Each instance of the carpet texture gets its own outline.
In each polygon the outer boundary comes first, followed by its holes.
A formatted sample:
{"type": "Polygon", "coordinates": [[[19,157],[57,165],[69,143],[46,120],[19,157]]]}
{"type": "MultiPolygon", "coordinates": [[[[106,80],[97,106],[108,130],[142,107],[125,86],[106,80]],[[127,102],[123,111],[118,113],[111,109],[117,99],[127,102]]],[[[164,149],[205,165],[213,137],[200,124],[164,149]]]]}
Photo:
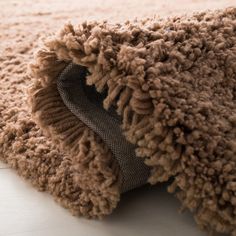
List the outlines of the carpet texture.
{"type": "MultiPolygon", "coordinates": [[[[170,180],[169,192],[175,193],[182,203],[183,207],[192,211],[199,226],[210,232],[222,232],[236,236],[236,102],[236,8],[229,8],[225,10],[198,13],[188,16],[178,16],[163,19],[158,17],[115,24],[99,21],[73,24],[69,23],[58,33],[47,38],[42,45],[37,45],[38,50],[28,72],[25,71],[36,45],[34,40],[39,34],[27,35],[24,30],[24,38],[31,37],[31,43],[20,48],[6,44],[1,59],[1,67],[0,130],[0,157],[33,183],[38,189],[51,193],[57,201],[77,215],[95,218],[110,214],[117,205],[121,193],[147,182],[154,184],[170,180]],[[115,122],[111,129],[116,131],[106,138],[107,131],[93,123],[87,123],[86,108],[78,115],[68,103],[76,105],[76,109],[82,107],[74,100],[62,98],[66,90],[60,91],[60,78],[71,81],[76,88],[83,89],[89,101],[93,105],[108,118],[113,117],[115,122]],[[135,152],[131,158],[134,164],[126,166],[127,156],[115,151],[113,147],[118,147],[121,142],[121,147],[129,145],[135,152]],[[134,183],[126,170],[135,166],[133,176],[141,172],[143,179],[134,183]],[[123,135],[117,135],[118,145],[112,145],[111,138],[118,133],[123,131],[123,135]],[[74,80],[70,74],[73,69],[78,76],[74,80]],[[97,95],[91,98],[91,94],[97,95]]],[[[10,35],[10,30],[2,27],[6,35],[10,35]]],[[[219,1],[220,6],[224,6],[224,1],[219,1]]],[[[53,29],[46,26],[45,31],[53,29]]]]}

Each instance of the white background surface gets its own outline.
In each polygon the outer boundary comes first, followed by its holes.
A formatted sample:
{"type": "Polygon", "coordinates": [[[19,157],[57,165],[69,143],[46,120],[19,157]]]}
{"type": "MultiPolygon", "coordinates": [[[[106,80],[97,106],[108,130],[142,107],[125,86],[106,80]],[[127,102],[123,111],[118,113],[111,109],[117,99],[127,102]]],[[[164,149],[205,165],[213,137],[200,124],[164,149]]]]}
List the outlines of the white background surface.
{"type": "Polygon", "coordinates": [[[118,207],[113,214],[100,221],[77,218],[71,215],[67,210],[56,204],[50,195],[39,192],[21,178],[12,170],[0,162],[0,236],[89,236],[93,235],[98,236],[175,236],[204,236],[206,234],[198,229],[190,213],[179,214],[180,203],[174,197],[166,192],[166,186],[146,187],[124,194],[118,207]]]}

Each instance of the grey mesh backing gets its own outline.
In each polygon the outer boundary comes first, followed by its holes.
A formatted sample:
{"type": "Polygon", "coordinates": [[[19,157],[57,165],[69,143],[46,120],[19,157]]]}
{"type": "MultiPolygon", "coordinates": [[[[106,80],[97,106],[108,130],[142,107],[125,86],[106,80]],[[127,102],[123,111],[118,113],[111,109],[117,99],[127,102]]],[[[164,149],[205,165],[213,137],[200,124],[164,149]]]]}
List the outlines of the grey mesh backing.
{"type": "Polygon", "coordinates": [[[102,102],[105,95],[97,92],[93,86],[87,86],[85,78],[86,78],[87,72],[86,68],[72,63],[71,62],[63,71],[58,78],[57,83],[58,90],[64,103],[68,108],[75,115],[84,123],[102,138],[111,151],[118,162],[122,173],[122,193],[145,184],[149,175],[149,168],[143,163],[142,159],[135,156],[135,146],[128,142],[122,134],[120,117],[116,113],[112,107],[109,111],[103,110],[102,102]]]}

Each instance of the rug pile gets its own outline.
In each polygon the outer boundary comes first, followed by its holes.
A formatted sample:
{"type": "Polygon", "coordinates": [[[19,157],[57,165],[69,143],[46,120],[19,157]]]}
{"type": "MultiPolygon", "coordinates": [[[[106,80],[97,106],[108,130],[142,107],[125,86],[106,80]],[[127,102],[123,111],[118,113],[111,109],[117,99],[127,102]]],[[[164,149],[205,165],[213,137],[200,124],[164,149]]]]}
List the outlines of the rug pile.
{"type": "Polygon", "coordinates": [[[32,41],[40,35],[24,35],[16,48],[6,43],[1,61],[0,138],[0,157],[40,190],[50,192],[59,203],[70,210],[73,214],[93,218],[100,218],[111,213],[119,202],[121,193],[148,183],[153,184],[169,181],[168,191],[175,194],[185,208],[192,211],[198,225],[209,232],[219,232],[235,235],[236,221],[236,26],[236,8],[231,7],[215,11],[204,11],[188,15],[176,14],[168,18],[158,16],[117,23],[99,20],[81,23],[66,23],[59,32],[48,35],[47,30],[51,33],[52,29],[46,27],[42,44],[32,41]],[[32,38],[31,44],[24,44],[24,37],[32,38]]]}

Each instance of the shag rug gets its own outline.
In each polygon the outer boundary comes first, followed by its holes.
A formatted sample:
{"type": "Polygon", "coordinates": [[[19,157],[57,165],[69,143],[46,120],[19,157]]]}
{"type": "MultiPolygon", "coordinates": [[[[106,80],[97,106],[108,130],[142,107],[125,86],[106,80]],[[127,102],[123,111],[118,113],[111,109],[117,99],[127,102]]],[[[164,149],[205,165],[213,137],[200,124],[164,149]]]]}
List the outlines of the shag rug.
{"type": "MultiPolygon", "coordinates": [[[[27,11],[27,1],[20,3],[12,1],[1,14],[2,22],[0,26],[3,49],[0,59],[0,158],[8,164],[40,190],[50,192],[59,203],[70,210],[73,214],[93,218],[100,218],[111,213],[117,205],[122,193],[147,183],[154,184],[169,181],[168,191],[175,194],[185,208],[192,211],[198,225],[209,232],[219,232],[236,235],[236,8],[225,8],[228,1],[220,1],[210,9],[221,6],[221,10],[207,11],[199,6],[202,1],[190,6],[190,11],[198,9],[203,11],[186,15],[181,14],[183,10],[175,8],[175,12],[158,1],[151,5],[151,1],[127,3],[126,7],[134,6],[132,17],[141,9],[139,19],[129,21],[129,12],[122,12],[122,2],[114,6],[121,12],[109,21],[101,21],[112,7],[112,2],[105,2],[103,8],[99,7],[101,2],[95,1],[91,9],[84,3],[71,4],[69,9],[62,1],[55,2],[55,10],[34,12],[44,5],[44,1],[39,1],[27,11]],[[81,19],[91,18],[91,12],[98,11],[94,21],[84,22],[81,19]],[[18,9],[18,17],[8,17],[10,12],[18,9]],[[153,12],[158,10],[158,6],[162,16],[153,16],[153,12]],[[75,18],[79,12],[83,15],[79,21],[75,18]],[[74,22],[65,24],[65,20],[70,18],[74,22]],[[43,39],[35,41],[41,34],[43,39]],[[28,20],[30,13],[33,20],[28,20]]],[[[0,2],[0,6],[7,3],[0,2]]]]}

